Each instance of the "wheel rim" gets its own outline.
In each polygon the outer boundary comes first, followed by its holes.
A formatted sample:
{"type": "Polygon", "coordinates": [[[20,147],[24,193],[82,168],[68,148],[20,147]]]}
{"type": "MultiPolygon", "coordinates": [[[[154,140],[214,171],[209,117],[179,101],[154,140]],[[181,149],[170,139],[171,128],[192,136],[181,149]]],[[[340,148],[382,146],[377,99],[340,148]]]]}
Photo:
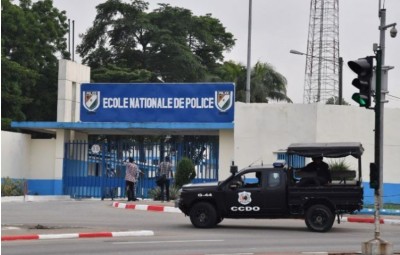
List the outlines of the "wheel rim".
{"type": "Polygon", "coordinates": [[[200,223],[206,223],[208,220],[208,213],[206,209],[199,209],[198,211],[197,209],[196,217],[200,223]]]}
{"type": "Polygon", "coordinates": [[[329,218],[327,214],[324,210],[318,209],[316,210],[314,210],[314,211],[311,218],[311,223],[316,227],[325,227],[328,222],[328,218],[329,218]]]}

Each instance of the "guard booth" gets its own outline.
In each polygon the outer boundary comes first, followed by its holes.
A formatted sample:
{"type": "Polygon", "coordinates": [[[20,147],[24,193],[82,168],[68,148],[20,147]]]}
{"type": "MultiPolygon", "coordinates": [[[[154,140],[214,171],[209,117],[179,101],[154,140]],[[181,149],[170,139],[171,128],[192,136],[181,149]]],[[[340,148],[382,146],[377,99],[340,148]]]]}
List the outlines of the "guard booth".
{"type": "Polygon", "coordinates": [[[101,198],[118,198],[125,197],[125,165],[128,158],[132,157],[139,168],[144,173],[139,176],[136,191],[137,197],[144,198],[149,198],[149,191],[156,187],[155,178],[159,162],[166,156],[170,156],[174,173],[178,163],[184,157],[191,158],[195,165],[196,176],[193,182],[197,183],[204,182],[213,182],[218,180],[218,138],[209,136],[208,142],[199,142],[155,143],[151,142],[145,143],[139,143],[132,141],[122,141],[114,143],[90,143],[86,141],[73,141],[65,144],[65,150],[63,176],[63,194],[76,198],[92,197],[101,198]]]}

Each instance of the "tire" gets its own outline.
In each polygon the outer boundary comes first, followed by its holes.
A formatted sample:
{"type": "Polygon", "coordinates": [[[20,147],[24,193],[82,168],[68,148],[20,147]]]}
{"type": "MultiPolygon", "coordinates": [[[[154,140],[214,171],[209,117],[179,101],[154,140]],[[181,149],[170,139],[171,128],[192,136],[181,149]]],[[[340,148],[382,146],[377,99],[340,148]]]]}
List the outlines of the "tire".
{"type": "Polygon", "coordinates": [[[191,209],[189,214],[191,222],[195,227],[200,228],[211,228],[216,226],[217,222],[217,214],[214,206],[209,203],[205,202],[199,202],[194,205],[191,209]]]}
{"type": "Polygon", "coordinates": [[[332,227],[334,222],[335,217],[332,211],[326,206],[321,204],[311,206],[307,211],[306,214],[305,222],[309,230],[317,232],[325,232],[329,231],[332,227]]]}
{"type": "Polygon", "coordinates": [[[223,217],[219,217],[216,222],[216,225],[222,222],[224,218],[223,217]]]}

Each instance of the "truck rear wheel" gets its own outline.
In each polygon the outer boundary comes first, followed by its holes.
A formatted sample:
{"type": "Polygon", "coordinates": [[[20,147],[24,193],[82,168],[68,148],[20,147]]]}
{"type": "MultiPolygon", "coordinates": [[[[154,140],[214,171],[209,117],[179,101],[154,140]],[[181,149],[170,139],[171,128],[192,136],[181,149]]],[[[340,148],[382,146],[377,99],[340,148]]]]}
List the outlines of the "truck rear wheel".
{"type": "Polygon", "coordinates": [[[326,206],[321,204],[311,206],[307,211],[306,214],[305,222],[308,228],[309,229],[316,232],[325,232],[329,231],[332,227],[334,222],[335,217],[332,211],[326,206]]]}
{"type": "Polygon", "coordinates": [[[210,228],[214,227],[217,223],[217,214],[214,206],[209,203],[205,202],[199,202],[193,206],[189,213],[191,222],[195,227],[200,228],[210,228]]]}

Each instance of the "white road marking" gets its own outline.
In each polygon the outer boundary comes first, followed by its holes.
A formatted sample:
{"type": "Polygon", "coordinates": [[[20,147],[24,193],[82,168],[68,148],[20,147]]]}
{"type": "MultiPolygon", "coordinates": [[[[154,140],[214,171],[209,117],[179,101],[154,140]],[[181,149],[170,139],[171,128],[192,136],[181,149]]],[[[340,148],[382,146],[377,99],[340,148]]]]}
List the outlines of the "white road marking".
{"type": "Polygon", "coordinates": [[[255,253],[225,253],[221,254],[219,253],[217,254],[203,254],[206,255],[252,255],[255,253]]]}
{"type": "Polygon", "coordinates": [[[143,241],[125,242],[114,242],[111,244],[118,244],[116,245],[123,244],[154,244],[171,243],[191,243],[208,242],[222,242],[225,240],[172,240],[168,241],[143,241]]]}

